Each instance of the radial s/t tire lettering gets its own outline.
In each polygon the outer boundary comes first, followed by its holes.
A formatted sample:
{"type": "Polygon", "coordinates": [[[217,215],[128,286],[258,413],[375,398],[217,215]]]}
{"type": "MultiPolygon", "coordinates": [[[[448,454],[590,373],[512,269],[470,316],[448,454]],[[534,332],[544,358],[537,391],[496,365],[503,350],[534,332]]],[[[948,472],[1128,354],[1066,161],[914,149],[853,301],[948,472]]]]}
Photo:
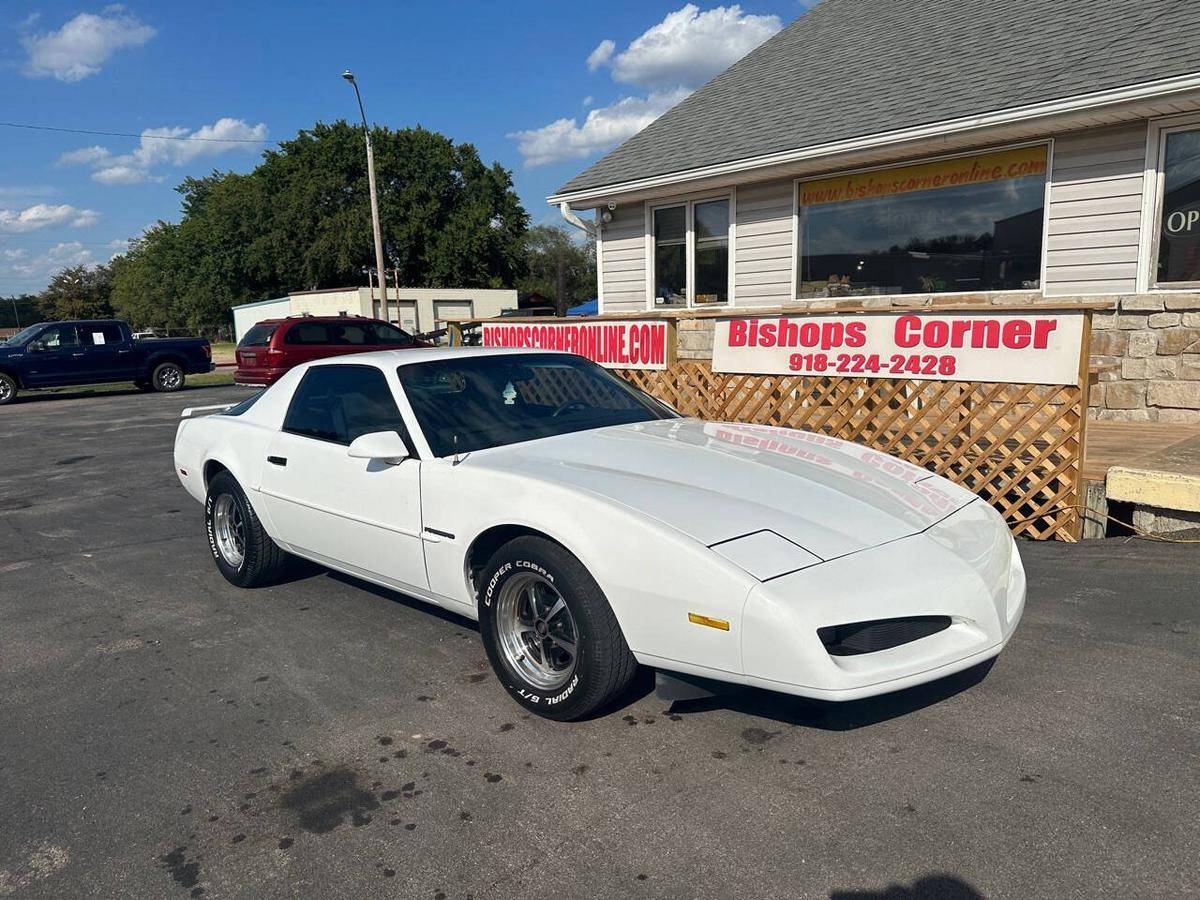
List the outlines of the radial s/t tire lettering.
{"type": "Polygon", "coordinates": [[[205,525],[210,550],[221,574],[232,584],[245,588],[264,586],[280,580],[292,558],[274,542],[266,532],[238,482],[227,470],[217,474],[210,483],[205,501],[205,525]]]}
{"type": "Polygon", "coordinates": [[[638,667],[604,594],[583,564],[563,547],[545,538],[524,535],[505,544],[495,552],[483,570],[478,587],[481,636],[492,667],[505,688],[521,706],[546,718],[563,721],[581,718],[619,698],[631,682],[638,667]]]}

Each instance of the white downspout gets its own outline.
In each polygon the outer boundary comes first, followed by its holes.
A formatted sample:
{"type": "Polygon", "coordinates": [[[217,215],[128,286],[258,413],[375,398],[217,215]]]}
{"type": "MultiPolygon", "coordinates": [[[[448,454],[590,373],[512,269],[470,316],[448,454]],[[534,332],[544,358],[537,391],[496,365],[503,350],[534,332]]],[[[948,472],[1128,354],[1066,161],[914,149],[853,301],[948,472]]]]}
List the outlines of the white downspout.
{"type": "Polygon", "coordinates": [[[560,202],[559,207],[560,214],[567,222],[582,230],[591,237],[596,237],[596,229],[594,223],[589,223],[581,219],[571,208],[568,202],[560,202]]]}

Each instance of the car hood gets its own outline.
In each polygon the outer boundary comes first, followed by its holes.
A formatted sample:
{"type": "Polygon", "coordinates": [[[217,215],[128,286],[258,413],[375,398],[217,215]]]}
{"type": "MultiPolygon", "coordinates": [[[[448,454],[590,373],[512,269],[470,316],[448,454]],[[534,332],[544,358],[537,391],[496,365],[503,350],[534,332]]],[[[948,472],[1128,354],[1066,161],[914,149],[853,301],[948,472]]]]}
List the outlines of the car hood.
{"type": "Polygon", "coordinates": [[[669,419],[574,433],[475,453],[471,464],[523,473],[535,480],[556,483],[605,497],[659,520],[707,545],[766,529],[775,532],[825,561],[919,532],[976,499],[974,494],[920,468],[889,455],[823,435],[783,428],[706,422],[692,419],[669,419]]]}

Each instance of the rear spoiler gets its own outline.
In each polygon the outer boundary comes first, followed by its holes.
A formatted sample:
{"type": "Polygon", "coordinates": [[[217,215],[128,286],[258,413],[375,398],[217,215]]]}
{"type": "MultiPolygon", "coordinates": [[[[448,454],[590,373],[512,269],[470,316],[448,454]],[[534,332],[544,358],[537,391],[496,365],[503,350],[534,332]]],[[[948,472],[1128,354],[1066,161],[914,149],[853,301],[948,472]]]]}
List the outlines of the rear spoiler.
{"type": "Polygon", "coordinates": [[[190,407],[184,409],[181,414],[181,419],[188,419],[203,415],[210,415],[225,411],[232,408],[238,404],[231,403],[230,404],[190,407]]]}

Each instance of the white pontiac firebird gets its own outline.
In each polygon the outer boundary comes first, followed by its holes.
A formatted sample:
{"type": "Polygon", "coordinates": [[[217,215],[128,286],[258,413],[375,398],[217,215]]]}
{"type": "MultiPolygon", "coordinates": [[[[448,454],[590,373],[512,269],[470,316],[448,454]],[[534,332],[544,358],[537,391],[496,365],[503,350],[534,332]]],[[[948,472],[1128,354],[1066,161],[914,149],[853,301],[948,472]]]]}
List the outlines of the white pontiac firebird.
{"type": "Polygon", "coordinates": [[[616,699],[641,663],[687,686],[717,681],[830,700],[851,700],[931,681],[995,657],[1009,640],[1024,608],[1025,577],[1017,547],[1000,515],[975,495],[928,471],[867,448],[809,432],[687,419],[578,355],[540,351],[461,349],[364,353],[300,365],[262,393],[208,416],[185,411],[175,442],[175,468],[189,494],[204,503],[208,541],[218,569],[233,585],[265,585],[280,576],[292,554],[477,619],[486,651],[500,681],[520,705],[549,719],[576,719],[616,699]]]}

